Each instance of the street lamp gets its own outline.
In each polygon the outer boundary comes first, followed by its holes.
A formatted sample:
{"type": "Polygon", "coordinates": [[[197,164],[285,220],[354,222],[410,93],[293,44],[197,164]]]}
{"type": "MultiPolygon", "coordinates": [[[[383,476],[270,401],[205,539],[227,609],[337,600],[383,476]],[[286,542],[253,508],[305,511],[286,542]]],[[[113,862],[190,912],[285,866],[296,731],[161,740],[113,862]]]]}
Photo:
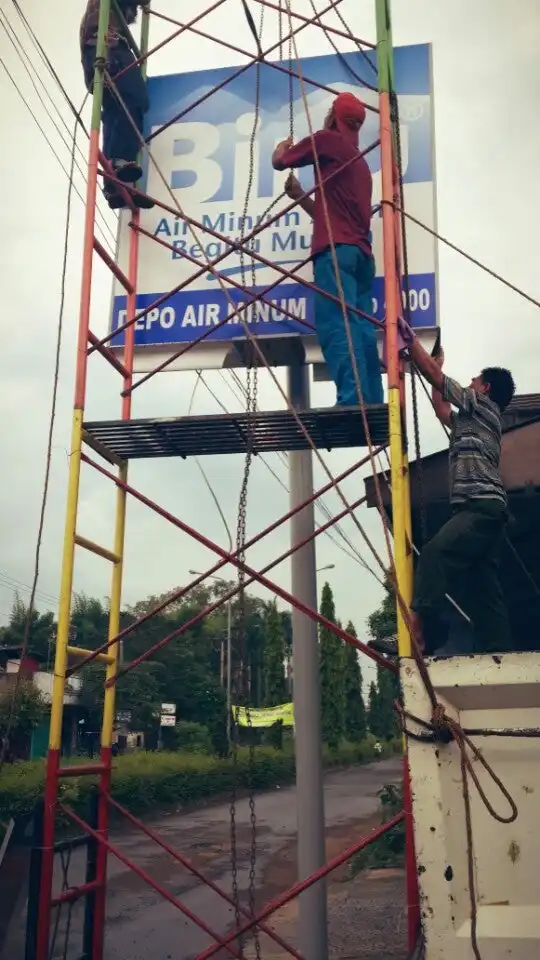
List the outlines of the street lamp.
{"type": "MultiPolygon", "coordinates": [[[[232,624],[232,597],[227,600],[227,630],[226,653],[227,672],[226,687],[227,734],[229,744],[231,740],[231,682],[232,678],[231,673],[231,646],[232,624]]],[[[223,640],[221,641],[220,664],[221,682],[223,686],[223,640]]],[[[208,579],[213,579],[221,583],[228,584],[225,579],[215,575],[208,575],[208,579]]],[[[193,576],[202,576],[201,572],[194,570],[189,570],[188,573],[193,576]]]]}
{"type": "Polygon", "coordinates": [[[331,563],[333,564],[329,564],[317,569],[316,571],[317,573],[322,572],[327,570],[331,570],[335,569],[335,564],[331,563]]]}

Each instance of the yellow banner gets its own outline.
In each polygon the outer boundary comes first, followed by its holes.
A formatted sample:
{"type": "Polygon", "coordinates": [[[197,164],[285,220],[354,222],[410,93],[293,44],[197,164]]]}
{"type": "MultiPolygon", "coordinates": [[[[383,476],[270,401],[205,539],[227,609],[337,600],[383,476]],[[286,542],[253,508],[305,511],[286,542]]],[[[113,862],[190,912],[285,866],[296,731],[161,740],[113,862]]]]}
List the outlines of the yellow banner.
{"type": "Polygon", "coordinates": [[[233,706],[232,709],[234,722],[243,727],[251,726],[255,728],[264,728],[269,727],[281,720],[284,726],[294,726],[294,712],[292,703],[289,703],[268,708],[250,708],[249,713],[250,724],[248,718],[246,708],[233,706]]]}

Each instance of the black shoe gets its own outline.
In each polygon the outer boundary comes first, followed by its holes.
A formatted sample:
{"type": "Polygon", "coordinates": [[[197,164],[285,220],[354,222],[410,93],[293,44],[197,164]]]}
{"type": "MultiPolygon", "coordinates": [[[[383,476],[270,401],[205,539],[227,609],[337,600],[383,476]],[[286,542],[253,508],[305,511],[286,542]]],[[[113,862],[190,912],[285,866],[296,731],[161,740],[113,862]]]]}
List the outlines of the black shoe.
{"type": "Polygon", "coordinates": [[[376,639],[368,641],[367,646],[377,652],[392,658],[398,658],[398,643],[396,637],[389,637],[387,638],[376,639]]]}
{"type": "Polygon", "coordinates": [[[110,209],[114,210],[123,209],[127,208],[127,205],[122,195],[113,190],[104,190],[103,193],[106,200],[108,204],[110,209]]]}
{"type": "Polygon", "coordinates": [[[117,159],[111,161],[112,168],[118,179],[125,183],[136,183],[142,176],[143,172],[141,166],[135,162],[117,159]]]}
{"type": "Polygon", "coordinates": [[[151,198],[144,194],[133,194],[132,199],[134,206],[140,209],[151,209],[155,207],[155,202],[151,198]]]}

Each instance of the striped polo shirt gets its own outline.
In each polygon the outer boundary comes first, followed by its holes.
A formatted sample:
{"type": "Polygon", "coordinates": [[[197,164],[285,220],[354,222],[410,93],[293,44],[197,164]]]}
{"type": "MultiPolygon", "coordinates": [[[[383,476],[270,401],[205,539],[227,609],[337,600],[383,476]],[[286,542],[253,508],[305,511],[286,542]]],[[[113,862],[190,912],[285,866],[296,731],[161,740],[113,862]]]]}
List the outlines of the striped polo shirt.
{"type": "Polygon", "coordinates": [[[502,431],[502,415],[497,405],[486,394],[478,394],[470,388],[464,388],[451,378],[445,376],[443,386],[443,398],[456,408],[458,412],[452,412],[452,427],[449,454],[450,480],[450,499],[453,504],[462,504],[472,499],[487,499],[500,501],[505,504],[507,500],[499,471],[502,431]]]}

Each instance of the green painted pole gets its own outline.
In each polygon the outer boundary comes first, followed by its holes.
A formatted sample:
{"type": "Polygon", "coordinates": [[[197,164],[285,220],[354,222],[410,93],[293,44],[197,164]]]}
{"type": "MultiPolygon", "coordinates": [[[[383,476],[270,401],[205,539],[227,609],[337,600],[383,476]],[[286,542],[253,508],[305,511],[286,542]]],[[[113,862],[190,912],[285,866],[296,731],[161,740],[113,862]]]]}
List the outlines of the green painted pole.
{"type": "Polygon", "coordinates": [[[91,123],[91,129],[94,131],[100,131],[103,101],[104,87],[104,72],[107,55],[107,37],[109,25],[111,5],[110,0],[101,0],[99,12],[98,33],[96,49],[96,59],[94,73],[92,114],[91,123]]]}

